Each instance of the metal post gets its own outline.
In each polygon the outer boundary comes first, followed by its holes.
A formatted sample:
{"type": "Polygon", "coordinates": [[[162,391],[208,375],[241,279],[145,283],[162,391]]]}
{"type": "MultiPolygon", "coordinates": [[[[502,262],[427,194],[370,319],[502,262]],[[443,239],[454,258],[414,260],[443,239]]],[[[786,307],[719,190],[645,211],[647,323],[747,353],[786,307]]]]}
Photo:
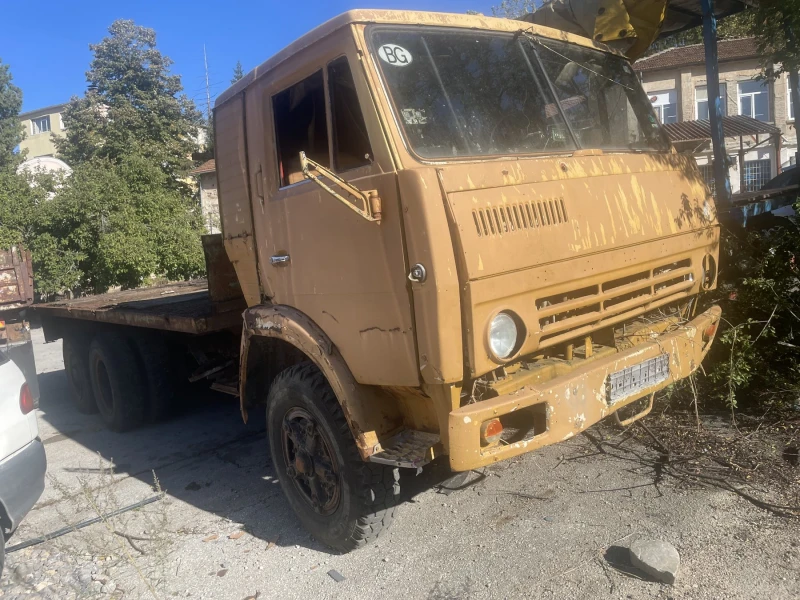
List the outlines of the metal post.
{"type": "Polygon", "coordinates": [[[723,114],[719,92],[719,80],[717,42],[717,30],[716,19],[714,15],[714,0],[700,0],[703,14],[703,33],[706,65],[708,98],[711,134],[714,159],[714,170],[716,190],[716,200],[719,208],[726,208],[731,206],[731,189],[728,174],[728,160],[726,155],[722,121],[723,114]]]}
{"type": "MultiPolygon", "coordinates": [[[[789,86],[794,112],[794,126],[797,135],[797,127],[800,122],[798,118],[800,115],[800,78],[796,69],[792,69],[789,73],[789,86]]],[[[791,48],[796,46],[794,31],[788,23],[784,24],[786,37],[791,48]]],[[[800,138],[797,141],[795,160],[795,167],[800,169],[800,138]]],[[[780,162],[780,158],[777,160],[780,162]]]]}
{"type": "MultiPolygon", "coordinates": [[[[790,91],[794,113],[794,123],[796,138],[797,136],[798,127],[800,112],[800,78],[797,71],[791,70],[789,76],[790,91]]],[[[796,148],[795,163],[796,168],[800,168],[800,143],[798,143],[796,148]]]]}

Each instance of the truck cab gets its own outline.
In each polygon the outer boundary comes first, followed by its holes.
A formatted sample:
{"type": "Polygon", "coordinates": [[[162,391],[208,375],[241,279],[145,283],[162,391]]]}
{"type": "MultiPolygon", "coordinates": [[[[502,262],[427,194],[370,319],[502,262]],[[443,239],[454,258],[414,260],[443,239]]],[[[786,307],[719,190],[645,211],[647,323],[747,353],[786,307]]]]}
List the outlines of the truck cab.
{"type": "Polygon", "coordinates": [[[296,514],[322,541],[348,550],[370,539],[364,528],[384,521],[396,490],[396,468],[419,468],[443,454],[454,471],[470,470],[572,437],[608,415],[624,426],[649,413],[655,392],[695,371],[710,347],[721,314],[717,306],[701,310],[697,297],[716,286],[719,232],[714,203],[692,159],[675,153],[625,56],[588,39],[528,23],[470,15],[365,10],[346,13],[313,30],[252,71],[216,99],[216,158],[224,243],[248,306],[244,314],[239,383],[243,415],[266,401],[271,450],[276,470],[296,514]],[[373,504],[354,517],[346,506],[368,506],[373,504]]]}

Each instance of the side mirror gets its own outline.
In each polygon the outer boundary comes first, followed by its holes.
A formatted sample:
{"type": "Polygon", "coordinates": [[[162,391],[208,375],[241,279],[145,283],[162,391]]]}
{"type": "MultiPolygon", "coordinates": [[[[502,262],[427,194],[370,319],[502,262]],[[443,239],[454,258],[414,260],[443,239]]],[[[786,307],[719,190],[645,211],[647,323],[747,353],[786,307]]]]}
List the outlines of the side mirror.
{"type": "Polygon", "coordinates": [[[363,191],[352,185],[325,167],[307,157],[304,151],[299,153],[302,172],[305,178],[313,181],[324,190],[346,206],[360,215],[368,221],[380,223],[382,217],[381,210],[381,200],[376,190],[363,191]],[[329,185],[323,181],[319,175],[323,176],[341,188],[355,200],[360,206],[336,191],[329,185]],[[312,173],[311,169],[315,170],[320,175],[312,173]]]}

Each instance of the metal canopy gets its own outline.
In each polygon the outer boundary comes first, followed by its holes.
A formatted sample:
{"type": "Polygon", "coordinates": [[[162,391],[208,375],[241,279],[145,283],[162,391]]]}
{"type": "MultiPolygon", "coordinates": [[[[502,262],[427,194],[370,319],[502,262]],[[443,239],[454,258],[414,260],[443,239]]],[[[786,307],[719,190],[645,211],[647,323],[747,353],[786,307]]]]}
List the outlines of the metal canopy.
{"type": "MultiPolygon", "coordinates": [[[[667,8],[659,39],[667,36],[703,25],[703,12],[700,0],[670,0],[667,8]]],[[[753,0],[715,0],[713,6],[713,14],[716,19],[726,17],[738,13],[748,7],[753,7],[758,4],[753,0]]]]}
{"type": "MultiPolygon", "coordinates": [[[[722,117],[723,136],[727,138],[734,137],[753,136],[761,134],[776,135],[782,133],[779,127],[746,116],[739,115],[722,117]]],[[[692,120],[680,122],[665,124],[664,128],[673,143],[693,141],[704,141],[712,139],[711,122],[707,120],[692,120]]]]}

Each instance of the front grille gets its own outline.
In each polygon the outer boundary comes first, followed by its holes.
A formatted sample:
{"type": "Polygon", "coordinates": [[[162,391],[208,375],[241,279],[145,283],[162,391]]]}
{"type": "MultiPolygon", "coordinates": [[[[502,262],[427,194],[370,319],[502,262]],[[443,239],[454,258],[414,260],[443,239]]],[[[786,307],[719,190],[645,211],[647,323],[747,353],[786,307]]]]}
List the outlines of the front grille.
{"type": "Polygon", "coordinates": [[[539,324],[542,332],[541,345],[549,345],[603,325],[608,325],[666,304],[686,294],[694,285],[691,259],[687,258],[596,284],[543,297],[536,301],[539,324]]]}
{"type": "Polygon", "coordinates": [[[555,198],[546,200],[503,204],[496,206],[490,206],[473,210],[473,217],[478,237],[500,236],[521,231],[558,225],[567,223],[567,211],[563,198],[555,198]]]}

